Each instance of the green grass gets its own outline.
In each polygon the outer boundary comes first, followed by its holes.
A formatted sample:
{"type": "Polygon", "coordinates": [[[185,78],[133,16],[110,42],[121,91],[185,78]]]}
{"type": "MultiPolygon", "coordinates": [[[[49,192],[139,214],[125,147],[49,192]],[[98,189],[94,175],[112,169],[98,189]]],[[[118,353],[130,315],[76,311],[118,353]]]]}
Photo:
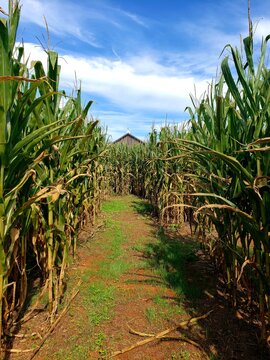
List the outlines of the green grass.
{"type": "Polygon", "coordinates": [[[98,351],[99,354],[102,359],[108,355],[108,350],[106,350],[104,346],[104,342],[106,339],[106,335],[102,332],[100,332],[95,335],[95,339],[92,348],[93,350],[98,351]]]}
{"type": "Polygon", "coordinates": [[[97,245],[105,250],[110,251],[110,253],[109,257],[112,258],[118,257],[122,255],[123,250],[122,249],[122,244],[126,241],[126,237],[120,226],[119,222],[111,218],[108,218],[105,222],[105,226],[106,226],[105,230],[103,234],[104,239],[103,242],[98,243],[97,245]]]}
{"type": "MultiPolygon", "coordinates": [[[[55,354],[56,359],[59,360],[64,360],[62,359],[69,360],[75,360],[73,359],[82,360],[88,360],[89,358],[89,346],[88,348],[85,344],[81,345],[75,344],[67,351],[67,349],[61,349],[56,353],[55,354]]],[[[49,360],[49,359],[50,358],[46,359],[49,360]]]]}
{"type": "MultiPolygon", "coordinates": [[[[127,238],[123,231],[119,222],[109,217],[106,221],[106,228],[103,235],[106,240],[99,244],[105,251],[109,252],[105,260],[101,261],[99,269],[97,273],[103,279],[112,279],[116,280],[124,273],[130,269],[134,265],[129,259],[125,258],[125,253],[122,245],[126,242],[127,238]]],[[[119,208],[115,200],[113,203],[113,208],[119,208]]]]}
{"type": "Polygon", "coordinates": [[[114,199],[104,202],[102,205],[102,211],[106,213],[114,213],[124,211],[128,209],[129,209],[129,205],[125,202],[125,200],[117,198],[118,199],[114,199]]]}
{"type": "Polygon", "coordinates": [[[88,282],[90,277],[96,274],[96,271],[90,268],[86,268],[88,269],[84,269],[80,276],[81,280],[82,278],[83,283],[87,283],[88,282]]]}
{"type": "Polygon", "coordinates": [[[154,213],[154,209],[153,205],[146,201],[142,201],[143,200],[139,201],[134,201],[132,202],[132,206],[136,212],[140,214],[145,216],[146,215],[152,215],[154,213]]]}
{"type": "Polygon", "coordinates": [[[132,263],[128,263],[124,260],[120,258],[119,258],[112,261],[108,261],[108,260],[101,263],[100,268],[98,272],[99,276],[104,279],[115,279],[113,280],[119,279],[120,276],[131,268],[134,265],[132,263]]]}
{"type": "Polygon", "coordinates": [[[190,353],[188,351],[184,350],[183,350],[181,351],[180,352],[180,359],[187,360],[191,359],[190,358],[190,353]]]}
{"type": "Polygon", "coordinates": [[[171,356],[171,360],[187,360],[191,359],[190,354],[191,353],[185,350],[180,350],[182,351],[175,353],[177,352],[173,352],[173,354],[171,356]]]}
{"type": "Polygon", "coordinates": [[[145,316],[149,322],[150,323],[159,322],[157,321],[164,320],[169,320],[173,318],[178,315],[182,315],[186,313],[185,309],[179,304],[175,303],[172,303],[162,295],[158,293],[153,299],[154,305],[147,307],[145,311],[145,316]]]}
{"type": "MultiPolygon", "coordinates": [[[[105,227],[102,236],[103,241],[91,243],[97,248],[97,255],[104,254],[97,267],[85,269],[77,275],[83,279],[80,294],[82,300],[83,310],[79,316],[71,307],[71,320],[76,327],[80,327],[80,335],[76,340],[67,342],[67,347],[58,351],[56,358],[71,360],[76,359],[83,360],[89,358],[89,351],[95,351],[99,353],[100,359],[104,359],[108,357],[106,346],[107,340],[99,325],[110,319],[113,314],[115,306],[121,299],[120,292],[114,287],[114,282],[130,269],[143,268],[152,268],[157,277],[146,279],[144,283],[158,285],[159,293],[153,298],[153,302],[145,311],[145,316],[150,324],[159,324],[163,321],[171,319],[178,315],[186,314],[181,304],[182,296],[174,299],[166,298],[166,286],[176,289],[178,294],[196,294],[196,289],[188,289],[186,274],[183,269],[186,263],[196,259],[194,252],[197,248],[192,244],[181,243],[176,239],[169,239],[161,229],[157,235],[157,242],[144,245],[146,238],[136,239],[132,249],[146,255],[146,257],[131,261],[126,255],[124,245],[128,238],[128,234],[119,221],[114,219],[113,213],[125,211],[126,204],[116,199],[104,204],[106,211],[105,227]],[[83,334],[89,332],[89,341],[82,343],[83,334]],[[99,279],[89,285],[89,278],[99,279]],[[85,319],[82,325],[82,315],[85,319]]],[[[176,359],[189,359],[185,353],[178,353],[176,359]]],[[[144,211],[144,202],[140,211],[144,211]]]]}
{"type": "Polygon", "coordinates": [[[95,333],[99,325],[103,322],[109,320],[113,314],[116,298],[116,290],[114,286],[107,284],[107,280],[113,279],[117,279],[132,265],[125,260],[122,246],[126,239],[119,223],[112,218],[110,214],[115,209],[120,209],[122,205],[118,207],[115,201],[108,208],[108,213],[103,234],[104,242],[92,242],[92,246],[97,247],[97,255],[104,253],[106,260],[101,260],[97,269],[88,268],[78,272],[78,277],[82,279],[83,283],[80,288],[80,295],[83,308],[82,313],[78,316],[75,309],[71,308],[69,313],[73,322],[80,329],[83,339],[86,332],[89,333],[89,342],[81,343],[79,338],[75,341],[69,341],[64,349],[60,349],[56,354],[56,359],[79,360],[89,359],[89,350],[98,351],[101,359],[106,357],[107,351],[103,345],[106,336],[101,332],[95,333]],[[90,277],[99,277],[99,282],[89,283],[90,277]]]}
{"type": "Polygon", "coordinates": [[[158,240],[155,244],[151,243],[146,246],[145,253],[149,258],[149,262],[156,272],[166,283],[170,287],[174,289],[179,296],[183,295],[191,299],[201,298],[202,294],[202,289],[196,284],[192,284],[187,281],[187,275],[186,269],[188,263],[196,261],[196,257],[195,252],[198,248],[198,244],[194,242],[183,242],[176,238],[171,238],[166,235],[163,229],[160,229],[157,235],[158,240]]]}
{"type": "Polygon", "coordinates": [[[156,319],[157,321],[158,316],[158,312],[156,308],[151,306],[147,307],[145,311],[145,315],[147,319],[150,322],[148,323],[153,323],[156,319]]]}
{"type": "Polygon", "coordinates": [[[106,335],[102,332],[98,332],[100,333],[96,334],[94,343],[95,345],[96,350],[97,348],[99,349],[101,348],[103,343],[106,338],[106,335]]]}
{"type": "MultiPolygon", "coordinates": [[[[54,353],[53,359],[58,360],[88,360],[89,358],[89,352],[92,346],[92,344],[90,336],[89,337],[86,341],[82,342],[82,336],[76,335],[73,336],[65,340],[66,345],[64,348],[60,349],[54,353]]],[[[46,360],[51,360],[52,357],[46,357],[46,360]]],[[[51,351],[51,348],[47,350],[51,351]]]]}
{"type": "Polygon", "coordinates": [[[174,316],[175,315],[182,315],[186,313],[185,309],[180,305],[182,304],[177,304],[173,303],[173,304],[167,299],[163,296],[158,294],[154,297],[153,301],[160,309],[161,314],[160,315],[164,318],[170,318],[174,316]]]}
{"type": "Polygon", "coordinates": [[[209,356],[209,360],[219,360],[220,358],[220,356],[215,354],[210,354],[209,356]]]}
{"type": "Polygon", "coordinates": [[[101,323],[101,322],[109,319],[112,313],[114,304],[115,294],[115,289],[113,286],[109,286],[104,283],[94,283],[82,289],[83,300],[83,304],[85,309],[87,313],[88,320],[90,325],[94,325],[95,326],[101,323]]]}
{"type": "Polygon", "coordinates": [[[143,252],[145,248],[144,244],[138,243],[137,243],[132,246],[132,250],[139,252],[143,252]]]}

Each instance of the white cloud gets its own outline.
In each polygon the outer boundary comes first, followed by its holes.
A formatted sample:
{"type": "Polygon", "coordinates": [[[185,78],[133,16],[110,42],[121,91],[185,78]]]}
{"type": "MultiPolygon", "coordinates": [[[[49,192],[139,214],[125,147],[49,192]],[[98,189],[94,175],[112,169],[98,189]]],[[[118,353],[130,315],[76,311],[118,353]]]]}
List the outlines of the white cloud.
{"type": "MultiPolygon", "coordinates": [[[[83,89],[92,94],[97,94],[104,97],[113,103],[126,109],[134,109],[160,111],[167,111],[179,112],[183,110],[187,102],[188,94],[193,91],[193,87],[196,80],[191,77],[174,76],[150,72],[146,74],[141,74],[136,71],[136,68],[125,62],[119,60],[115,61],[103,58],[77,58],[73,56],[63,56],[67,63],[62,62],[62,75],[64,79],[72,80],[74,70],[76,70],[77,76],[83,83],[83,89]]],[[[197,85],[199,89],[205,87],[205,82],[200,81],[197,85]]]]}
{"type": "Polygon", "coordinates": [[[108,6],[103,1],[99,0],[98,5],[94,2],[89,5],[89,8],[82,4],[69,1],[49,0],[45,1],[39,0],[23,0],[21,18],[24,22],[37,25],[43,28],[46,28],[44,18],[45,17],[49,27],[49,31],[60,36],[68,35],[73,37],[96,48],[103,48],[102,41],[98,40],[100,31],[98,29],[103,26],[102,31],[111,27],[124,30],[126,21],[142,27],[147,27],[144,21],[137,15],[120,9],[120,8],[108,6]],[[91,31],[87,30],[90,26],[91,31]]]}
{"type": "MultiPolygon", "coordinates": [[[[82,80],[82,92],[88,94],[91,99],[101,98],[97,107],[103,110],[96,110],[94,105],[91,111],[93,116],[99,118],[103,126],[108,126],[108,132],[115,140],[128,130],[142,137],[149,133],[153,124],[159,126],[165,123],[168,115],[168,122],[178,122],[187,117],[183,112],[186,106],[190,104],[189,93],[194,93],[195,83],[198,96],[204,92],[207,86],[207,81],[197,79],[191,76],[176,76],[175,70],[155,63],[154,59],[144,60],[143,71],[141,63],[136,69],[135,61],[130,63],[118,60],[111,60],[99,57],[99,58],[66,55],[58,59],[61,65],[61,82],[60,86],[70,90],[70,92],[74,89],[75,73],[78,80],[82,80]],[[122,109],[118,111],[110,111],[109,107],[122,109]],[[102,100],[106,103],[103,107],[102,100]]],[[[26,59],[30,53],[30,61],[41,60],[46,69],[47,55],[41,48],[29,43],[25,43],[26,59]]]]}
{"type": "Polygon", "coordinates": [[[126,17],[130,19],[138,25],[139,25],[146,28],[148,27],[144,21],[138,16],[135,14],[130,13],[130,12],[125,11],[118,9],[119,13],[126,17]]]}
{"type": "MultiPolygon", "coordinates": [[[[44,17],[45,17],[49,27],[49,31],[58,35],[70,35],[94,47],[101,47],[93,33],[86,30],[84,26],[82,26],[82,20],[85,20],[85,13],[81,7],[66,1],[62,2],[49,0],[48,1],[32,0],[24,0],[22,4],[21,19],[25,22],[35,24],[44,28],[46,27],[44,17]]],[[[93,15],[92,12],[89,13],[93,15]]]]}
{"type": "MultiPolygon", "coordinates": [[[[116,106],[120,107],[127,111],[151,111],[154,113],[181,113],[189,103],[189,93],[194,93],[194,84],[196,84],[197,93],[200,94],[206,89],[207,81],[197,79],[191,76],[184,76],[173,74],[169,67],[166,75],[166,67],[162,66],[163,72],[158,71],[160,65],[156,64],[156,68],[152,66],[154,60],[150,60],[150,66],[144,65],[150,70],[142,73],[140,65],[137,70],[135,65],[121,60],[112,60],[100,57],[93,57],[64,55],[59,60],[62,68],[61,72],[62,86],[73,88],[75,70],[77,79],[81,80],[83,91],[89,93],[92,97],[101,96],[116,106]]],[[[27,53],[31,52],[31,59],[42,59],[45,63],[46,56],[40,48],[36,47],[28,43],[24,45],[27,53]]]]}
{"type": "Polygon", "coordinates": [[[255,32],[254,33],[254,39],[259,42],[268,35],[270,34],[270,18],[265,18],[258,21],[258,22],[253,24],[255,32]]]}

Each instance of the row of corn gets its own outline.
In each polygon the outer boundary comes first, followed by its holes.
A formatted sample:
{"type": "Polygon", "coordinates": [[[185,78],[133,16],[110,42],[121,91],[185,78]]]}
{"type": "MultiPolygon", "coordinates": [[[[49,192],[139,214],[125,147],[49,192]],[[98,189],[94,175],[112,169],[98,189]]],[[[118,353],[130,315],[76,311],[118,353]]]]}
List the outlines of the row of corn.
{"type": "Polygon", "coordinates": [[[47,294],[49,311],[53,319],[62,296],[64,285],[64,276],[69,254],[75,251],[79,228],[87,222],[94,223],[104,188],[104,168],[100,160],[106,148],[106,138],[96,121],[87,121],[87,114],[92,102],[82,106],[80,89],[76,90],[74,97],[66,96],[64,92],[59,90],[60,67],[58,63],[58,53],[47,50],[47,68],[38,60],[28,67],[24,62],[24,47],[16,44],[16,34],[20,16],[20,2],[9,0],[9,15],[3,14],[0,20],[0,334],[7,333],[14,323],[20,319],[28,294],[29,279],[39,281],[43,289],[43,294],[47,294]]]}
{"type": "Polygon", "coordinates": [[[203,98],[199,100],[192,96],[192,107],[187,108],[191,119],[181,128],[166,126],[159,132],[153,129],[146,144],[132,148],[124,147],[116,149],[122,155],[113,164],[114,174],[121,173],[121,182],[119,175],[115,183],[115,190],[120,191],[124,188],[149,199],[155,207],[162,223],[180,226],[185,221],[189,221],[191,228],[201,235],[209,248],[216,263],[222,272],[233,306],[239,305],[239,301],[243,301],[250,306],[258,306],[258,320],[260,324],[262,339],[267,339],[267,328],[270,323],[270,69],[266,66],[268,36],[262,42],[260,51],[254,54],[252,32],[243,41],[241,51],[230,46],[225,47],[228,54],[221,63],[219,78],[211,83],[203,98]],[[212,230],[214,236],[206,237],[206,233],[212,230]],[[239,294],[245,294],[244,300],[239,294]]]}
{"type": "Polygon", "coordinates": [[[88,222],[94,223],[102,196],[108,185],[118,194],[132,192],[150,200],[156,210],[162,224],[173,224],[179,227],[187,220],[192,229],[201,234],[213,257],[222,272],[234,306],[239,305],[240,294],[246,294],[245,301],[259,307],[258,316],[261,325],[262,339],[266,339],[270,316],[270,166],[270,71],[265,64],[268,36],[262,43],[259,59],[254,56],[252,34],[243,41],[243,53],[228,46],[229,56],[222,61],[220,78],[211,84],[202,101],[192,98],[193,106],[189,109],[190,121],[181,128],[165,126],[158,132],[153,129],[146,144],[132,147],[121,146],[111,146],[105,161],[106,139],[96,121],[87,122],[87,114],[92,102],[82,107],[79,89],[74,97],[68,97],[58,89],[60,73],[57,53],[48,50],[46,71],[40,61],[33,62],[31,72],[23,61],[24,49],[15,42],[20,13],[18,2],[9,0],[9,16],[3,16],[0,20],[0,297],[0,333],[6,332],[20,317],[28,294],[27,287],[34,274],[43,286],[48,298],[48,304],[52,320],[63,293],[64,276],[69,254],[75,251],[78,232],[81,226],[88,222]],[[214,229],[216,236],[205,236],[206,232],[214,229]]]}

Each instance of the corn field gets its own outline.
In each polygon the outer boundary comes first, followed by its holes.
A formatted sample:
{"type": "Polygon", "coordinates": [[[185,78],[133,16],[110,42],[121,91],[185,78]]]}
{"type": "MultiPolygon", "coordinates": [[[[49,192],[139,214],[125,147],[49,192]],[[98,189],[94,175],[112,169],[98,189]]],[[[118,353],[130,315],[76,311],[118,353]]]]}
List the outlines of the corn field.
{"type": "MultiPolygon", "coordinates": [[[[237,307],[242,300],[237,295],[244,292],[246,304],[257,304],[262,340],[267,338],[267,327],[270,323],[270,158],[270,70],[265,64],[267,45],[270,35],[262,41],[259,60],[254,61],[252,32],[243,41],[243,54],[236,48],[227,45],[228,56],[223,59],[219,78],[211,83],[202,101],[191,96],[193,106],[186,109],[191,119],[181,128],[164,126],[159,133],[154,129],[150,134],[147,143],[136,148],[125,148],[126,159],[120,163],[114,163],[114,172],[129,170],[125,174],[125,188],[151,201],[163,225],[173,224],[180,228],[184,221],[189,221],[192,231],[198,234],[203,244],[204,248],[208,248],[214,261],[223,275],[232,306],[237,307]],[[210,235],[216,233],[216,237],[210,235]]],[[[113,150],[124,153],[123,149],[113,150]]]]}
{"type": "Polygon", "coordinates": [[[262,41],[259,60],[255,62],[252,32],[243,41],[243,54],[236,48],[227,45],[228,56],[223,59],[219,78],[211,83],[203,99],[199,100],[192,97],[192,106],[188,108],[189,121],[180,128],[176,126],[165,126],[158,132],[153,129],[146,144],[129,147],[122,145],[108,145],[106,136],[95,120],[88,121],[87,114],[93,102],[82,105],[81,90],[77,88],[75,96],[67,96],[59,87],[61,72],[56,51],[47,50],[47,67],[38,61],[30,65],[23,63],[24,47],[15,43],[20,14],[19,2],[9,0],[9,15],[0,18],[0,239],[0,335],[7,334],[20,317],[27,299],[29,280],[34,274],[39,280],[42,294],[47,294],[50,317],[53,322],[64,291],[65,272],[70,254],[75,254],[79,230],[87,224],[93,225],[102,199],[107,191],[119,194],[132,193],[150,200],[162,225],[174,224],[180,231],[184,222],[188,222],[192,232],[197,234],[223,275],[230,297],[231,304],[236,308],[239,304],[239,292],[244,293],[246,304],[257,304],[262,340],[267,338],[267,327],[270,323],[270,227],[270,70],[266,65],[267,44],[270,35],[262,41]]]}
{"type": "Polygon", "coordinates": [[[47,294],[50,316],[53,320],[62,297],[65,278],[65,271],[69,255],[75,252],[78,232],[85,223],[94,223],[103,194],[104,184],[103,166],[100,159],[106,148],[106,138],[96,120],[87,121],[87,114],[92,102],[82,107],[80,88],[76,90],[76,95],[72,97],[66,96],[64,92],[59,90],[60,68],[58,64],[58,53],[47,50],[47,71],[39,60],[32,64],[31,69],[23,62],[24,47],[16,44],[16,33],[20,16],[20,7],[18,1],[9,1],[9,16],[0,19],[0,191],[0,300],[0,334],[6,333],[20,317],[28,294],[28,279],[34,276],[39,279],[43,294],[47,294]],[[66,105],[61,106],[63,98],[66,105]]]}

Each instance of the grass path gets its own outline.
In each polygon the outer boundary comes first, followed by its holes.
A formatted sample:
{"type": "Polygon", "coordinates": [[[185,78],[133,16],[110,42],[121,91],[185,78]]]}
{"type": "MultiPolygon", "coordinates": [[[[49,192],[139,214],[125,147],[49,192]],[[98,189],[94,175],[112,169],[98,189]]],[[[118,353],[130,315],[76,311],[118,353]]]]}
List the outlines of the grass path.
{"type": "MultiPolygon", "coordinates": [[[[78,260],[69,273],[69,289],[81,279],[80,293],[72,304],[68,313],[39,353],[36,359],[61,360],[110,359],[112,353],[143,339],[135,335],[129,333],[128,325],[135,329],[144,333],[156,333],[172,326],[175,322],[179,322],[190,317],[181,301],[185,299],[185,292],[188,287],[179,262],[180,273],[171,273],[171,279],[167,278],[169,273],[166,268],[166,256],[176,256],[171,261],[179,261],[179,254],[166,247],[164,241],[165,236],[154,223],[150,215],[151,208],[143,201],[131,196],[114,198],[104,204],[102,220],[103,224],[91,240],[82,243],[78,250],[78,260]]],[[[138,348],[116,358],[123,359],[198,359],[203,358],[197,348],[185,342],[165,341],[138,348]]],[[[183,245],[184,257],[189,253],[192,258],[193,244],[183,245]]],[[[189,287],[190,293],[197,292],[196,288],[189,287]]],[[[67,294],[72,290],[68,289],[67,294]]]]}
{"type": "MultiPolygon", "coordinates": [[[[56,329],[36,356],[35,360],[58,360],[111,359],[114,352],[134,344],[144,338],[130,333],[129,327],[143,333],[156,333],[172,327],[184,320],[201,315],[214,307],[213,303],[202,293],[211,283],[209,275],[200,276],[205,269],[200,269],[200,263],[195,254],[198,246],[189,236],[187,232],[177,236],[173,229],[166,233],[155,223],[151,215],[151,207],[144,201],[132,196],[115,197],[104,203],[100,223],[94,236],[89,238],[89,232],[85,231],[78,249],[77,261],[70,265],[68,284],[66,295],[67,299],[80,280],[79,294],[72,303],[68,312],[61,320],[56,329]]],[[[168,338],[148,344],[116,357],[116,359],[164,360],[223,359],[217,343],[212,339],[210,323],[203,321],[184,330],[170,333],[168,338]]],[[[37,333],[44,336],[48,328],[48,322],[38,316],[21,330],[24,332],[37,333]]],[[[211,317],[213,327],[221,327],[214,321],[223,321],[218,314],[216,319],[211,317]]],[[[20,354],[19,359],[30,359],[29,355],[20,354]]],[[[30,346],[36,346],[41,340],[34,339],[30,346]]],[[[22,343],[17,342],[14,347],[23,348],[22,343]]],[[[18,359],[15,354],[11,359],[18,359]]],[[[24,345],[29,348],[29,343],[24,345]]],[[[230,330],[232,325],[228,323],[230,330]]],[[[226,359],[232,358],[227,355],[226,359]]]]}
{"type": "MultiPolygon", "coordinates": [[[[182,303],[185,298],[185,292],[189,290],[189,295],[194,295],[199,289],[187,285],[184,273],[184,262],[189,254],[192,259],[194,244],[182,244],[181,253],[172,240],[170,249],[165,243],[165,236],[153,222],[151,216],[147,216],[151,210],[145,202],[129,195],[128,197],[114,198],[103,205],[104,220],[104,226],[91,241],[85,244],[86,248],[81,248],[79,253],[80,263],[77,276],[83,279],[80,294],[68,315],[73,326],[68,327],[69,332],[65,330],[66,324],[62,324],[57,333],[63,332],[63,341],[61,345],[57,335],[57,351],[52,358],[59,359],[93,359],[110,358],[110,354],[142,339],[129,333],[128,325],[137,330],[146,333],[155,333],[163,330],[182,320],[190,317],[182,303]],[[166,260],[166,256],[171,256],[171,266],[178,267],[179,272],[168,272],[166,260]],[[70,329],[73,335],[70,339],[70,329]]],[[[162,342],[162,343],[139,348],[121,356],[122,359],[180,359],[201,358],[200,351],[189,344],[176,342],[162,342]]],[[[55,345],[47,343],[47,348],[55,345]]]]}

